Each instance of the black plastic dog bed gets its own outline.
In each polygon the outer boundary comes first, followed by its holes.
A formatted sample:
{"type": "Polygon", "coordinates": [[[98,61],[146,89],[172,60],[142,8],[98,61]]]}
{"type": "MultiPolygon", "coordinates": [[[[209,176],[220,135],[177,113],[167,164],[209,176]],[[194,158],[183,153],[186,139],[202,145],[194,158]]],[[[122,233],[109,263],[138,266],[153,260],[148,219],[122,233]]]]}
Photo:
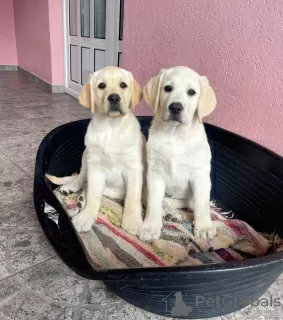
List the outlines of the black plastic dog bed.
{"type": "MultiPolygon", "coordinates": [[[[282,272],[283,268],[283,252],[275,253],[264,257],[220,264],[186,267],[173,267],[105,270],[95,271],[89,264],[82,248],[72,227],[70,220],[52,191],[53,186],[44,179],[45,172],[58,176],[70,175],[80,169],[82,155],[84,148],[84,138],[89,120],[81,120],[60,126],[48,134],[41,143],[36,158],[34,185],[34,202],[38,218],[48,239],[63,261],[80,276],[95,280],[103,280],[107,286],[119,296],[128,302],[145,310],[164,316],[171,316],[169,303],[172,295],[181,292],[185,305],[193,307],[185,318],[189,319],[206,318],[227,314],[249,305],[263,294],[282,272]],[[56,210],[55,219],[50,219],[50,215],[45,212],[46,203],[56,210]]],[[[237,216],[255,228],[258,232],[277,233],[283,238],[283,159],[277,155],[262,147],[237,135],[211,125],[205,125],[212,152],[212,198],[217,200],[223,209],[231,209],[237,216]]],[[[143,133],[147,136],[152,117],[139,117],[143,133]]]]}

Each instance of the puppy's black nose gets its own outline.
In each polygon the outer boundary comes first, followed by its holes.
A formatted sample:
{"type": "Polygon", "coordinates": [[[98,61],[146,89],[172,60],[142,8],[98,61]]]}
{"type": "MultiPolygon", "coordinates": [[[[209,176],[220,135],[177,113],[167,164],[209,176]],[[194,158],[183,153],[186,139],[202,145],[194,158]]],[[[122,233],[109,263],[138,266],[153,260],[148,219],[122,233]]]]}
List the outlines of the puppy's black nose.
{"type": "Polygon", "coordinates": [[[169,110],[173,115],[177,115],[180,114],[183,109],[183,107],[181,103],[171,103],[169,106],[169,110]]]}
{"type": "Polygon", "coordinates": [[[119,95],[117,94],[113,94],[109,95],[108,99],[110,103],[110,104],[114,104],[114,105],[119,103],[120,101],[121,100],[119,95]]]}

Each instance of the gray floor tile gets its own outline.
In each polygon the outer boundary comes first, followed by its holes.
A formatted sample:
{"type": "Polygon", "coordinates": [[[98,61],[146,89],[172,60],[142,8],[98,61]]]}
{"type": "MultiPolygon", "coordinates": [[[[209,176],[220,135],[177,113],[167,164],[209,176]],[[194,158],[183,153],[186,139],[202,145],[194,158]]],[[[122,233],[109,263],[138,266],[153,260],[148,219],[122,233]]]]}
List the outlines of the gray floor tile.
{"type": "Polygon", "coordinates": [[[79,304],[85,294],[85,290],[84,290],[87,280],[84,279],[78,276],[64,266],[60,260],[56,258],[54,258],[36,266],[26,271],[19,274],[19,276],[28,288],[35,292],[44,296],[53,302],[68,304],[75,306],[79,304]]]}
{"type": "Polygon", "coordinates": [[[10,110],[1,110],[0,117],[0,121],[7,120],[15,120],[20,119],[23,117],[20,114],[14,111],[10,110]]]}
{"type": "Polygon", "coordinates": [[[78,117],[82,119],[89,119],[91,116],[92,115],[90,110],[82,106],[77,103],[73,104],[69,104],[65,106],[67,112],[78,117]]]}
{"type": "MultiPolygon", "coordinates": [[[[10,159],[1,152],[0,153],[0,165],[2,161],[10,159]]],[[[1,144],[1,139],[0,142],[1,144]]]]}
{"type": "MultiPolygon", "coordinates": [[[[0,163],[0,172],[1,182],[0,184],[3,183],[5,188],[6,187],[9,186],[10,183],[12,183],[12,181],[16,181],[21,179],[25,179],[28,177],[27,176],[26,172],[22,170],[19,166],[13,163],[10,159],[6,158],[7,159],[2,159],[0,163]]],[[[0,188],[1,190],[1,186],[0,188]]]]}
{"type": "Polygon", "coordinates": [[[77,320],[101,320],[105,319],[103,315],[104,312],[99,311],[87,310],[82,309],[77,312],[77,320]]]}
{"type": "Polygon", "coordinates": [[[42,244],[34,246],[15,248],[11,249],[9,253],[8,258],[10,261],[12,267],[17,271],[19,271],[30,267],[41,262],[46,260],[51,257],[54,256],[54,253],[50,246],[46,243],[42,243],[42,244]]]}
{"type": "Polygon", "coordinates": [[[24,117],[28,117],[32,118],[36,116],[33,115],[41,113],[46,116],[53,116],[57,114],[64,114],[68,113],[76,116],[80,118],[90,118],[91,114],[90,110],[79,104],[78,100],[72,97],[70,99],[66,99],[67,96],[64,95],[64,99],[62,99],[62,95],[57,98],[53,98],[52,102],[48,104],[46,108],[41,105],[34,106],[22,108],[16,108],[16,112],[20,114],[24,117]],[[50,111],[48,114],[48,109],[50,111]]]}
{"type": "Polygon", "coordinates": [[[51,303],[52,304],[45,305],[41,312],[37,315],[37,320],[64,320],[68,319],[66,316],[66,309],[65,307],[61,306],[51,303]]]}
{"type": "Polygon", "coordinates": [[[9,95],[1,93],[1,87],[0,89],[1,97],[0,106],[4,108],[10,108],[12,107],[15,112],[18,108],[22,108],[34,106],[47,106],[47,107],[61,103],[66,105],[71,104],[78,104],[78,100],[71,97],[66,94],[60,94],[56,95],[56,94],[51,95],[50,93],[42,92],[43,91],[36,92],[26,91],[23,87],[20,91],[21,98],[18,97],[19,93],[9,93],[9,95]]]}
{"type": "Polygon", "coordinates": [[[48,105],[53,102],[51,101],[49,97],[44,97],[44,96],[39,99],[34,99],[30,93],[30,96],[26,97],[25,97],[22,99],[12,97],[8,97],[4,98],[3,96],[1,97],[0,106],[1,107],[5,109],[7,108],[11,109],[11,108],[15,111],[19,108],[21,108],[29,106],[44,106],[48,105]]]}
{"type": "Polygon", "coordinates": [[[23,201],[19,201],[8,204],[0,205],[0,227],[16,227],[20,228],[27,227],[35,227],[39,228],[39,223],[36,216],[34,209],[34,205],[32,197],[29,199],[23,201]]]}
{"type": "Polygon", "coordinates": [[[55,255],[44,235],[38,223],[35,219],[35,213],[30,199],[29,201],[19,202],[11,204],[12,205],[6,204],[1,206],[0,229],[0,279],[2,279],[17,272],[35,265],[55,255]]]}
{"type": "Polygon", "coordinates": [[[121,306],[110,307],[105,310],[105,315],[106,319],[113,320],[121,320],[119,319],[128,320],[147,320],[146,316],[145,316],[141,310],[129,304],[124,304],[121,308],[121,306]]]}
{"type": "Polygon", "coordinates": [[[9,320],[12,318],[9,318],[9,319],[2,314],[0,312],[0,320],[9,320]]]}
{"type": "Polygon", "coordinates": [[[0,259],[6,261],[6,267],[2,275],[3,278],[7,276],[7,273],[12,274],[22,270],[33,266],[54,256],[55,254],[53,250],[45,238],[40,228],[29,227],[25,227],[22,229],[15,227],[1,227],[0,232],[2,241],[0,249],[1,251],[1,255],[0,259]]]}
{"type": "Polygon", "coordinates": [[[72,308],[66,308],[63,316],[58,319],[59,320],[71,320],[75,319],[76,315],[76,309],[72,308]]]}
{"type": "Polygon", "coordinates": [[[31,177],[27,175],[23,178],[19,179],[10,181],[2,182],[0,180],[0,205],[17,202],[17,201],[28,200],[32,198],[33,188],[33,181],[31,177]]]}
{"type": "Polygon", "coordinates": [[[89,307],[83,307],[82,302],[86,294],[86,285],[88,281],[76,275],[69,269],[57,258],[53,258],[21,272],[4,280],[0,281],[0,314],[13,319],[57,319],[59,320],[74,319],[75,315],[79,319],[100,319],[104,320],[104,310],[99,310],[89,307]]]}
{"type": "Polygon", "coordinates": [[[0,130],[1,140],[5,138],[10,137],[13,135],[15,136],[16,135],[20,136],[21,135],[27,135],[31,133],[29,124],[29,120],[25,119],[20,119],[18,120],[12,120],[0,121],[0,130]]]}
{"type": "MultiPolygon", "coordinates": [[[[9,276],[12,272],[7,262],[6,255],[4,255],[4,259],[0,259],[0,280],[5,278],[9,276]]],[[[1,254],[3,257],[3,252],[1,254]]]]}
{"type": "Polygon", "coordinates": [[[26,161],[34,160],[31,162],[34,163],[36,154],[39,146],[41,142],[45,135],[45,133],[36,133],[38,134],[17,135],[8,137],[0,141],[0,151],[6,155],[10,159],[14,162],[19,163],[26,161]]]}
{"type": "Polygon", "coordinates": [[[23,108],[19,108],[15,111],[18,115],[18,117],[29,119],[37,118],[50,117],[59,117],[64,118],[65,115],[68,114],[68,108],[63,106],[57,105],[44,106],[40,105],[42,106],[28,106],[23,108]]]}
{"type": "Polygon", "coordinates": [[[16,277],[11,277],[2,281],[1,282],[0,299],[1,303],[3,300],[6,300],[13,296],[14,296],[21,291],[23,287],[23,283],[15,276],[16,277]]]}
{"type": "Polygon", "coordinates": [[[23,136],[36,133],[41,134],[46,134],[56,127],[62,124],[78,120],[78,117],[70,114],[61,115],[52,117],[47,117],[31,119],[10,120],[4,121],[0,121],[0,134],[2,139],[13,136],[23,136]]]}
{"type": "Polygon", "coordinates": [[[13,296],[13,298],[4,303],[0,305],[0,311],[3,315],[8,317],[12,319],[23,320],[37,320],[39,315],[44,307],[46,309],[47,303],[44,298],[37,295],[32,292],[21,292],[13,296]]]}
{"type": "MultiPolygon", "coordinates": [[[[27,159],[23,160],[18,161],[18,160],[15,155],[11,157],[21,169],[33,178],[34,177],[35,167],[35,161],[34,157],[30,159],[26,158],[27,159]]],[[[37,150],[37,148],[35,152],[34,154],[36,154],[37,150]]]]}
{"type": "Polygon", "coordinates": [[[68,303],[74,305],[78,305],[83,293],[84,285],[86,281],[73,276],[67,276],[65,277],[56,281],[56,282],[49,286],[49,288],[45,290],[45,292],[46,296],[52,298],[54,301],[59,302],[63,302],[68,303]]]}
{"type": "Polygon", "coordinates": [[[0,237],[0,260],[3,261],[4,261],[8,259],[7,255],[8,255],[9,242],[10,234],[10,229],[2,229],[1,227],[0,232],[1,230],[0,237]]]}
{"type": "Polygon", "coordinates": [[[46,247],[49,247],[49,245],[46,241],[46,239],[41,229],[31,227],[27,227],[22,229],[18,228],[16,232],[14,233],[13,237],[10,241],[10,249],[14,250],[15,249],[22,248],[35,247],[39,245],[46,247]]]}
{"type": "Polygon", "coordinates": [[[75,275],[71,271],[67,269],[65,265],[57,258],[53,258],[30,269],[26,271],[19,274],[19,276],[24,282],[28,288],[41,294],[44,294],[46,289],[47,291],[49,287],[52,283],[56,283],[60,279],[64,278],[65,275],[75,275]]]}
{"type": "Polygon", "coordinates": [[[169,319],[168,317],[164,317],[153,314],[148,312],[144,312],[145,316],[146,315],[148,320],[165,320],[169,319]]]}
{"type": "Polygon", "coordinates": [[[6,89],[4,93],[2,92],[0,88],[1,96],[1,103],[0,105],[5,108],[10,107],[8,108],[13,108],[12,110],[16,111],[17,108],[20,108],[30,106],[47,105],[51,104],[53,100],[49,93],[41,91],[36,92],[28,91],[23,88],[16,90],[13,92],[9,92],[9,89],[6,89]]]}
{"type": "Polygon", "coordinates": [[[76,116],[70,114],[66,114],[64,115],[60,115],[57,117],[48,117],[32,119],[29,119],[29,125],[32,132],[41,134],[41,133],[45,134],[45,135],[58,126],[67,123],[79,120],[80,119],[76,116]]]}
{"type": "Polygon", "coordinates": [[[116,304],[120,302],[120,300],[114,293],[107,289],[103,283],[104,282],[97,281],[93,281],[88,284],[88,287],[84,301],[84,305],[97,305],[103,306],[107,305],[116,304]]]}

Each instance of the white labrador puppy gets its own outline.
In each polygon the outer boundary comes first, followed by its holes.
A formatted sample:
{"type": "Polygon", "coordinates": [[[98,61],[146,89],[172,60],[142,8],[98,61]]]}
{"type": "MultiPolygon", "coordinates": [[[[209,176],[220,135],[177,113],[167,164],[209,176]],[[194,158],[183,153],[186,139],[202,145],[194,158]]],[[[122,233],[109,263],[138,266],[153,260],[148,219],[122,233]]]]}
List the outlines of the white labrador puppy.
{"type": "Polygon", "coordinates": [[[83,199],[84,195],[80,198],[84,204],[82,210],[73,219],[74,225],[78,232],[87,232],[95,221],[100,205],[102,195],[113,197],[125,200],[122,224],[122,228],[131,234],[137,234],[139,228],[142,223],[142,212],[141,199],[143,180],[143,154],[144,142],[138,121],[132,113],[134,106],[142,100],[142,92],[139,85],[133,78],[131,73],[121,68],[113,67],[107,67],[94,73],[83,87],[79,100],[82,105],[92,110],[93,116],[89,124],[85,138],[85,149],[82,159],[82,167],[79,175],[60,178],[48,175],[47,178],[57,185],[66,184],[61,187],[62,194],[80,191],[86,182],[85,199],[83,199]]]}
{"type": "Polygon", "coordinates": [[[201,76],[193,70],[186,67],[175,67],[170,69],[163,70],[148,82],[144,89],[144,98],[153,109],[154,117],[150,130],[147,145],[147,163],[148,167],[147,178],[147,208],[146,217],[139,231],[139,238],[144,241],[151,241],[159,238],[161,233],[163,209],[164,205],[174,208],[190,207],[194,212],[194,230],[195,236],[205,239],[215,237],[216,230],[210,216],[210,197],[211,183],[210,178],[211,162],[211,153],[202,121],[203,117],[209,115],[216,106],[216,97],[206,77],[201,76]],[[166,193],[170,199],[164,199],[166,193]]]}

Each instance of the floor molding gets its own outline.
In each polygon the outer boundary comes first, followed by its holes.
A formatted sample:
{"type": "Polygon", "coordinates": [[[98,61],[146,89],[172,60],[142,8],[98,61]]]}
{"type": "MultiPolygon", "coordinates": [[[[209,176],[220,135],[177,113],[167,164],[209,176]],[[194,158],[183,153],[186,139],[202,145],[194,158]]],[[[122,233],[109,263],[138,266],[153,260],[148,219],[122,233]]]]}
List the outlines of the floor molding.
{"type": "Polygon", "coordinates": [[[0,72],[5,72],[14,71],[18,71],[18,66],[14,65],[0,65],[0,72]]]}

